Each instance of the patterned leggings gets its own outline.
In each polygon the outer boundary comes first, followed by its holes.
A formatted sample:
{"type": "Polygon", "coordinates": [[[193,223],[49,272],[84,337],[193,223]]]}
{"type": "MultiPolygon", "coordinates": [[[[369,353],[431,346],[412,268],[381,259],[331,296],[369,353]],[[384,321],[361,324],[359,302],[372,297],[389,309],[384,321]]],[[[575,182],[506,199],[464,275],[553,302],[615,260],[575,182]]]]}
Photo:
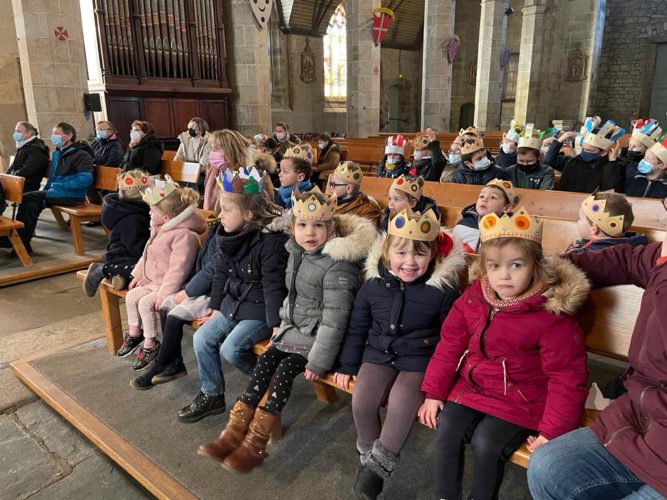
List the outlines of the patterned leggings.
{"type": "Polygon", "coordinates": [[[261,399],[268,389],[273,375],[275,374],[275,378],[271,393],[265,405],[265,410],[270,413],[276,414],[281,412],[287,402],[291,392],[293,382],[297,375],[304,372],[307,362],[306,358],[298,354],[284,352],[273,346],[258,358],[253,374],[247,387],[240,400],[256,409],[261,399]]]}

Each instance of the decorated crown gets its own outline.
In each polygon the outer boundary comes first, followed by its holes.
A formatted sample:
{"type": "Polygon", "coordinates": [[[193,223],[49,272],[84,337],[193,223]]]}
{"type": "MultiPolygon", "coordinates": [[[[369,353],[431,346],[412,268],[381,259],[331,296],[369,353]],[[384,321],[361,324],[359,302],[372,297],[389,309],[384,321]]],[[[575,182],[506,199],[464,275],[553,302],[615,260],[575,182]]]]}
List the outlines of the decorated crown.
{"type": "Polygon", "coordinates": [[[478,136],[474,142],[465,142],[461,148],[461,154],[464,155],[471,154],[484,148],[484,144],[482,138],[478,136]]]}
{"type": "Polygon", "coordinates": [[[310,165],[312,165],[313,157],[312,150],[310,144],[307,143],[303,144],[299,144],[287,149],[282,158],[299,158],[306,161],[310,165]]]}
{"type": "Polygon", "coordinates": [[[351,184],[360,185],[363,177],[363,172],[357,163],[350,161],[346,161],[344,162],[340,162],[339,164],[332,174],[333,176],[338,177],[344,179],[351,184]]]}
{"type": "Polygon", "coordinates": [[[294,189],[292,196],[292,212],[294,216],[316,221],[327,221],[331,220],[334,214],[336,206],[336,197],[335,193],[329,194],[322,193],[317,186],[308,192],[309,196],[303,201],[298,199],[300,193],[298,189],[294,189]],[[315,194],[319,194],[324,196],[326,200],[324,204],[321,203],[315,194]]]}
{"type": "Polygon", "coordinates": [[[241,170],[233,173],[228,169],[221,173],[217,179],[218,185],[222,191],[232,193],[257,194],[262,192],[263,180],[263,175],[253,166],[240,168],[241,170]]]}
{"type": "Polygon", "coordinates": [[[633,127],[632,136],[639,140],[642,144],[648,148],[650,148],[657,143],[662,132],[658,122],[653,119],[644,120],[642,119],[638,119],[632,122],[633,127]]]}
{"type": "Polygon", "coordinates": [[[514,207],[518,205],[519,201],[519,196],[517,195],[513,185],[510,181],[506,180],[497,179],[493,179],[486,184],[486,186],[493,186],[497,187],[503,191],[508,198],[510,204],[514,207]]]}
{"type": "Polygon", "coordinates": [[[524,128],[519,122],[513,119],[510,125],[510,129],[505,133],[503,133],[503,139],[507,139],[514,142],[518,143],[520,138],[521,133],[524,128]]]}
{"type": "Polygon", "coordinates": [[[473,134],[478,137],[480,136],[479,130],[476,127],[470,126],[465,129],[461,128],[459,132],[459,137],[461,137],[464,135],[469,134],[473,134]]]}
{"type": "Polygon", "coordinates": [[[658,157],[662,162],[667,164],[667,134],[661,138],[662,139],[650,148],[650,151],[658,157]]]}
{"type": "Polygon", "coordinates": [[[539,217],[530,216],[522,207],[516,213],[504,214],[500,218],[494,213],[490,213],[484,216],[479,223],[480,233],[480,239],[482,243],[497,238],[521,238],[541,243],[543,223],[539,217]]]}
{"type": "Polygon", "coordinates": [[[411,170],[409,175],[402,174],[393,181],[390,188],[402,191],[412,196],[418,200],[420,199],[422,195],[418,177],[414,174],[417,173],[413,170],[411,170]]]}
{"type": "Polygon", "coordinates": [[[581,207],[584,214],[592,223],[599,227],[602,231],[610,236],[615,237],[621,236],[623,232],[624,215],[612,216],[605,211],[605,207],[607,200],[603,199],[596,199],[595,194],[591,194],[582,202],[581,207]]]}
{"type": "Polygon", "coordinates": [[[118,188],[119,190],[140,189],[147,188],[150,184],[150,179],[149,175],[142,171],[135,170],[122,173],[117,176],[118,188]]]}
{"type": "Polygon", "coordinates": [[[541,131],[534,128],[534,124],[530,123],[527,123],[524,129],[521,133],[518,143],[518,148],[531,148],[539,151],[541,148],[544,140],[554,136],[556,129],[551,128],[541,131]]]}
{"type": "Polygon", "coordinates": [[[425,149],[429,145],[430,141],[426,132],[425,131],[421,131],[416,133],[414,137],[410,142],[414,149],[417,150],[425,149]]]}
{"type": "Polygon", "coordinates": [[[160,202],[176,190],[177,186],[169,175],[165,175],[165,180],[155,179],[153,181],[153,186],[147,188],[142,195],[143,199],[148,205],[153,206],[160,202]]]}
{"type": "Polygon", "coordinates": [[[616,126],[615,122],[611,120],[607,120],[599,129],[598,127],[601,122],[599,115],[594,117],[587,117],[580,132],[579,145],[588,144],[603,150],[610,148],[612,144],[625,133],[625,129],[621,127],[616,126]]]}
{"type": "Polygon", "coordinates": [[[404,155],[406,142],[407,142],[403,135],[397,135],[388,137],[387,142],[384,153],[387,154],[397,154],[404,155]]]}
{"type": "Polygon", "coordinates": [[[413,212],[408,209],[404,209],[391,219],[388,226],[388,234],[412,240],[425,241],[432,241],[436,239],[440,233],[440,225],[437,217],[431,208],[421,216],[419,212],[413,212]]]}

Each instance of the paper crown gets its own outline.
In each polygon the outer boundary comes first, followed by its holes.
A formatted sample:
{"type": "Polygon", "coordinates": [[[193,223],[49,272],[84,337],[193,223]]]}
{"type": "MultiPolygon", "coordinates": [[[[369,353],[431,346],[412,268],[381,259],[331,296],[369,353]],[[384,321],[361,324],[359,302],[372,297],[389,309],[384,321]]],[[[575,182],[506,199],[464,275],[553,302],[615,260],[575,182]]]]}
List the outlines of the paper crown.
{"type": "Polygon", "coordinates": [[[497,179],[493,179],[486,184],[486,186],[493,186],[497,187],[503,191],[507,197],[510,204],[514,207],[518,205],[520,199],[515,190],[513,185],[510,181],[506,180],[497,179]]]}
{"type": "Polygon", "coordinates": [[[615,121],[608,120],[600,127],[601,120],[598,115],[593,117],[587,117],[580,131],[579,135],[575,141],[575,144],[581,147],[585,143],[603,150],[610,148],[613,142],[620,138],[625,132],[624,128],[616,126],[615,121]]]}
{"type": "Polygon", "coordinates": [[[472,134],[479,138],[480,134],[479,131],[476,127],[470,126],[465,129],[461,128],[459,132],[459,137],[461,137],[464,135],[468,134],[472,134]]]}
{"type": "Polygon", "coordinates": [[[332,219],[335,211],[337,198],[335,193],[327,194],[321,192],[317,186],[308,192],[309,196],[303,201],[298,199],[301,194],[298,189],[294,190],[292,196],[292,212],[294,216],[316,221],[327,221],[332,219]],[[318,194],[324,196],[326,201],[323,205],[315,195],[318,194]]]}
{"type": "Polygon", "coordinates": [[[140,189],[147,188],[150,184],[150,179],[149,175],[141,171],[130,171],[119,174],[117,177],[118,187],[119,190],[140,189]]]}
{"type": "Polygon", "coordinates": [[[583,212],[590,221],[597,226],[604,232],[610,236],[615,237],[621,236],[624,232],[623,229],[624,215],[612,216],[605,211],[606,199],[596,199],[593,193],[582,202],[581,207],[583,212]]]}
{"type": "Polygon", "coordinates": [[[310,144],[307,143],[303,144],[299,144],[287,149],[282,158],[299,158],[306,161],[310,165],[312,165],[313,157],[312,150],[310,144]]]}
{"type": "Polygon", "coordinates": [[[650,148],[652,147],[657,143],[662,132],[662,131],[657,120],[651,119],[646,120],[638,119],[632,122],[633,127],[632,136],[641,142],[645,147],[650,148]]]}
{"type": "Polygon", "coordinates": [[[544,140],[554,136],[556,129],[552,128],[542,131],[540,131],[534,128],[534,124],[528,122],[522,132],[518,142],[518,148],[531,148],[539,151],[541,148],[544,140]]]}
{"type": "Polygon", "coordinates": [[[338,177],[344,179],[351,184],[360,185],[362,181],[363,176],[363,172],[357,163],[350,161],[343,161],[345,162],[340,162],[332,174],[332,176],[338,177]]]}
{"type": "Polygon", "coordinates": [[[421,131],[416,133],[414,137],[410,142],[415,150],[421,150],[426,148],[431,141],[430,141],[426,132],[425,131],[421,131]]]}
{"type": "Polygon", "coordinates": [[[260,133],[253,136],[254,139],[258,147],[262,147],[267,139],[270,137],[265,134],[260,133]]]}
{"type": "Polygon", "coordinates": [[[384,153],[387,154],[397,154],[404,155],[406,142],[407,142],[403,135],[397,135],[388,137],[387,142],[384,153]]]}
{"type": "Polygon", "coordinates": [[[471,154],[484,148],[484,144],[482,138],[478,137],[472,142],[465,142],[461,148],[461,154],[464,155],[471,154]]]}
{"type": "Polygon", "coordinates": [[[159,203],[177,189],[177,184],[173,181],[169,175],[165,175],[165,180],[155,179],[153,181],[153,186],[147,188],[142,195],[143,199],[148,205],[153,206],[159,203]]]}
{"type": "Polygon", "coordinates": [[[222,191],[231,193],[248,194],[258,194],[262,192],[264,183],[263,176],[254,166],[240,168],[241,170],[233,173],[228,169],[221,173],[217,179],[218,185],[222,191]]]}
{"type": "Polygon", "coordinates": [[[437,217],[431,208],[421,216],[419,212],[413,212],[408,209],[404,209],[391,219],[388,226],[388,234],[412,240],[425,241],[432,241],[436,239],[440,233],[440,224],[437,217]]]}
{"type": "Polygon", "coordinates": [[[418,177],[415,175],[416,171],[411,170],[409,175],[402,174],[393,181],[390,187],[391,189],[395,189],[406,193],[412,196],[418,200],[420,199],[422,195],[418,177]]]}
{"type": "Polygon", "coordinates": [[[524,128],[519,122],[513,119],[510,125],[510,129],[505,133],[503,133],[503,139],[507,139],[514,142],[519,143],[520,135],[524,128]]]}
{"type": "Polygon", "coordinates": [[[650,148],[650,151],[662,161],[662,162],[667,164],[667,135],[662,137],[662,139],[650,148]]]}
{"type": "Polygon", "coordinates": [[[543,223],[539,217],[530,216],[522,207],[518,211],[498,217],[495,213],[490,213],[484,216],[479,223],[480,233],[480,239],[482,243],[497,238],[521,238],[541,243],[543,223]]]}

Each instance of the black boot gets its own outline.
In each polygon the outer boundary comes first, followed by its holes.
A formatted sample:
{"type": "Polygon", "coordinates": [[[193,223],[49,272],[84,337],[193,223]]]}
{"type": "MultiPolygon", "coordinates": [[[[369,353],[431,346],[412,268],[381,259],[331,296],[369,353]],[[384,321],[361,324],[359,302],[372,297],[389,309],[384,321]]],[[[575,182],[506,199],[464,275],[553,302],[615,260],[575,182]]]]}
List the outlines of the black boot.
{"type": "Polygon", "coordinates": [[[152,382],[153,377],[163,371],[164,366],[158,364],[155,360],[149,367],[145,373],[138,377],[134,378],[131,382],[131,386],[136,389],[141,390],[147,390],[153,387],[154,385],[152,382]]]}
{"type": "Polygon", "coordinates": [[[364,453],[365,449],[360,449],[361,454],[360,456],[361,466],[358,472],[357,481],[355,484],[355,491],[360,498],[365,499],[375,499],[382,491],[384,479],[390,477],[394,470],[397,464],[398,456],[390,453],[377,439],[372,445],[370,452],[364,453]]]}
{"type": "Polygon", "coordinates": [[[224,395],[209,396],[200,392],[191,404],[181,409],[178,414],[178,421],[185,423],[194,423],[208,416],[224,413],[226,408],[225,405],[224,395]]]}
{"type": "Polygon", "coordinates": [[[104,264],[100,263],[92,263],[88,268],[87,273],[82,285],[84,293],[89,297],[92,297],[96,294],[101,282],[105,277],[103,272],[104,264]]]}
{"type": "Polygon", "coordinates": [[[183,377],[187,375],[187,371],[181,357],[172,360],[166,367],[163,367],[162,371],[152,376],[152,384],[161,384],[183,377]]]}
{"type": "Polygon", "coordinates": [[[358,498],[364,500],[375,500],[383,490],[383,485],[384,481],[383,478],[374,473],[371,469],[363,465],[359,465],[357,472],[357,477],[354,486],[354,491],[357,497],[358,498]]]}

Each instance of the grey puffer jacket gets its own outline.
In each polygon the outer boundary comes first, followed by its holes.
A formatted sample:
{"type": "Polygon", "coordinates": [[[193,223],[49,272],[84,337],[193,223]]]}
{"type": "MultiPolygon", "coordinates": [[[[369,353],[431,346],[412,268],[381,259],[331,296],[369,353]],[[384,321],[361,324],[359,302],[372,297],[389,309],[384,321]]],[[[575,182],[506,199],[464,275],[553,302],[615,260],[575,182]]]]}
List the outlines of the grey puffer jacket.
{"type": "Polygon", "coordinates": [[[282,351],[300,354],[308,359],[306,368],[321,377],[334,365],[346,329],[348,319],[360,282],[360,269],[376,234],[375,226],[368,220],[355,215],[346,214],[334,216],[336,235],[318,250],[306,252],[291,238],[286,245],[289,255],[286,276],[288,294],[280,311],[281,323],[279,332],[272,340],[273,344],[282,351]]]}

